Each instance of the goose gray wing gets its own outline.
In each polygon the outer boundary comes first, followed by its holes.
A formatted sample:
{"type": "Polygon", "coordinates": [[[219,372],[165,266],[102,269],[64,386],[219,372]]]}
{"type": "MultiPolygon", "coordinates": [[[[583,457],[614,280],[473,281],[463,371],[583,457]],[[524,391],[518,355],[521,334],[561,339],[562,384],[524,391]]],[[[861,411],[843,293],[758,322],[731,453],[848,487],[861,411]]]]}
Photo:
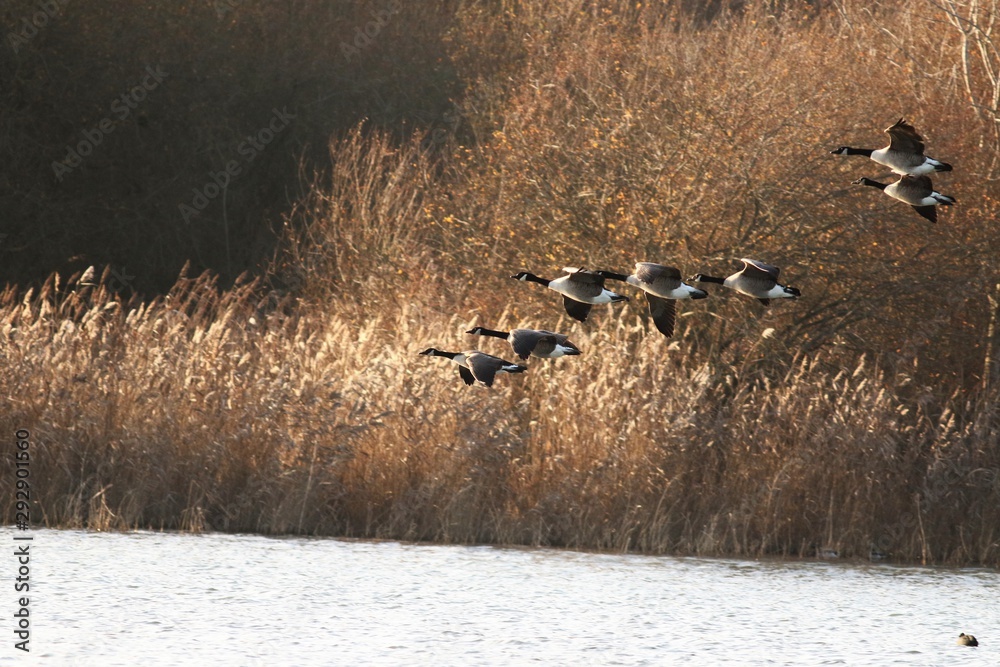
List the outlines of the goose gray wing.
{"type": "Polygon", "coordinates": [[[565,310],[570,316],[579,321],[585,322],[588,316],[592,306],[588,303],[581,302],[566,296],[563,297],[565,310]]]}
{"type": "Polygon", "coordinates": [[[672,336],[674,329],[676,308],[675,301],[671,299],[666,299],[647,293],[646,298],[648,302],[650,314],[656,327],[662,334],[668,338],[672,336]]]}
{"type": "Polygon", "coordinates": [[[780,272],[780,268],[776,266],[767,264],[753,259],[744,258],[740,260],[744,265],[742,272],[749,279],[768,279],[777,282],[780,272]]]}
{"type": "Polygon", "coordinates": [[[593,282],[603,286],[604,278],[599,272],[577,267],[563,267],[563,271],[569,275],[572,280],[583,282],[593,282]]]}
{"type": "Polygon", "coordinates": [[[472,373],[468,368],[464,366],[459,366],[459,373],[461,378],[465,383],[467,385],[471,385],[475,383],[475,379],[472,373]]]}
{"type": "Polygon", "coordinates": [[[903,175],[900,179],[902,187],[918,196],[922,197],[929,196],[933,189],[933,184],[931,178],[926,175],[920,175],[916,176],[910,175],[903,175]]]}
{"type": "Polygon", "coordinates": [[[645,283],[652,283],[658,280],[667,280],[671,281],[676,280],[679,286],[681,279],[680,271],[675,267],[667,266],[649,262],[637,262],[635,265],[635,276],[641,281],[645,283]]]}
{"type": "Polygon", "coordinates": [[[921,137],[911,125],[902,118],[884,131],[890,136],[889,150],[904,153],[922,155],[925,147],[921,137]]]}
{"type": "Polygon", "coordinates": [[[534,353],[537,357],[547,358],[552,354],[558,342],[557,338],[554,334],[549,334],[539,331],[538,336],[529,352],[534,353]]]}
{"type": "Polygon", "coordinates": [[[493,384],[496,373],[502,367],[504,363],[502,359],[483,353],[477,352],[469,355],[467,362],[474,378],[489,387],[493,384]]]}
{"type": "Polygon", "coordinates": [[[510,344],[515,354],[522,359],[527,359],[532,352],[536,349],[546,337],[545,332],[528,329],[515,329],[510,332],[510,344]]]}
{"type": "Polygon", "coordinates": [[[932,223],[937,223],[937,206],[913,206],[914,210],[920,215],[932,223]]]}
{"type": "Polygon", "coordinates": [[[571,283],[571,289],[577,295],[583,298],[595,298],[601,294],[604,290],[605,278],[596,272],[585,269],[574,269],[574,267],[567,267],[562,270],[569,272],[568,278],[571,283]]]}
{"type": "Polygon", "coordinates": [[[900,199],[915,206],[933,192],[933,185],[929,176],[923,175],[917,176],[903,175],[896,184],[895,190],[900,199]]]}

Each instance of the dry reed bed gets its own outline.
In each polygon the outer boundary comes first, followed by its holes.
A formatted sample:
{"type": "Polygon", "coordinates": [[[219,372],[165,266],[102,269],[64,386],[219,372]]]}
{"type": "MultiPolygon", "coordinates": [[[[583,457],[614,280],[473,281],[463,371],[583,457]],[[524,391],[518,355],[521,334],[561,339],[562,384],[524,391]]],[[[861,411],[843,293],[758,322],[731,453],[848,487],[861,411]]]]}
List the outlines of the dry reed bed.
{"type": "MultiPolygon", "coordinates": [[[[416,356],[427,342],[460,347],[458,332],[474,322],[404,307],[398,314],[373,314],[363,326],[335,315],[285,313],[281,303],[262,302],[254,283],[222,295],[205,278],[183,282],[168,298],[127,314],[105,292],[48,294],[2,305],[4,346],[3,430],[30,429],[38,509],[47,525],[126,529],[142,527],[287,532],[463,542],[519,543],[683,553],[812,555],[818,546],[838,548],[846,556],[867,556],[872,545],[901,559],[996,564],[999,489],[996,409],[979,406],[979,422],[960,424],[953,414],[916,414],[894,396],[894,381],[863,361],[850,372],[827,370],[820,358],[794,358],[776,380],[752,369],[696,363],[646,329],[635,311],[603,316],[589,329],[561,322],[587,354],[576,359],[532,363],[528,375],[503,379],[493,390],[462,385],[452,363],[416,356]]],[[[775,343],[771,332],[751,343],[760,355],[775,343]]],[[[506,352],[499,340],[482,348],[506,352]]],[[[523,324],[501,316],[500,327],[523,324]]]]}
{"type": "Polygon", "coordinates": [[[911,8],[875,13],[848,5],[810,20],[752,12],[699,27],[651,10],[601,13],[592,2],[549,9],[529,4],[499,21],[486,9],[468,4],[450,29],[454,63],[474,85],[456,105],[460,120],[442,143],[400,142],[365,126],[331,143],[331,173],[318,177],[289,218],[273,270],[283,293],[252,280],[221,292],[207,276],[180,279],[170,294],[149,304],[123,303],[103,288],[51,282],[37,295],[8,290],[0,302],[0,428],[32,430],[39,510],[49,526],[244,530],[448,541],[541,544],[665,553],[813,555],[826,547],[860,558],[875,550],[905,561],[1000,564],[1000,426],[996,390],[982,382],[991,312],[984,291],[996,282],[995,195],[972,175],[990,172],[987,124],[969,109],[955,65],[956,42],[911,8]],[[521,267],[549,276],[565,263],[625,269],[637,258],[677,262],[685,272],[723,272],[742,254],[780,263],[807,298],[769,309],[732,294],[682,306],[677,336],[669,342],[649,327],[641,298],[623,306],[597,308],[586,326],[567,320],[554,294],[506,278],[521,267]],[[911,210],[844,185],[872,166],[827,155],[833,145],[878,141],[877,128],[901,109],[917,109],[939,157],[963,156],[947,189],[961,201],[936,228],[918,224],[911,210]],[[450,362],[416,356],[423,348],[481,349],[511,357],[503,342],[462,335],[474,323],[502,329],[525,325],[566,331],[585,352],[579,358],[531,362],[527,375],[501,378],[493,389],[464,387],[450,362]],[[951,279],[969,287],[957,296],[938,288],[951,279]],[[498,43],[511,51],[505,58],[483,59],[498,43]],[[889,91],[872,109],[871,89],[889,91]]]}

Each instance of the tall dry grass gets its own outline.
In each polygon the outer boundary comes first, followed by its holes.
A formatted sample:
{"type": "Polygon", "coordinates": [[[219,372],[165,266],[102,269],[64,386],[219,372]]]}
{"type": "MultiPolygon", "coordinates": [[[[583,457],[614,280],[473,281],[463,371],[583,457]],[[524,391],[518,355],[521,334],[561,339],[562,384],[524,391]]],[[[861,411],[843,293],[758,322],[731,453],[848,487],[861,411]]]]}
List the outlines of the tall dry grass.
{"type": "MultiPolygon", "coordinates": [[[[902,560],[997,563],[997,418],[995,406],[961,406],[978,418],[964,423],[949,408],[937,415],[932,404],[900,400],[906,378],[889,378],[866,359],[846,371],[830,371],[822,355],[794,358],[774,381],[753,368],[697,363],[649,332],[634,311],[602,319],[588,330],[559,321],[586,353],[577,359],[532,364],[530,372],[494,389],[464,387],[451,367],[416,355],[427,342],[460,345],[456,334],[476,321],[405,306],[396,312],[371,312],[364,323],[334,313],[305,315],[262,298],[253,282],[221,295],[208,279],[183,280],[167,298],[124,314],[120,302],[78,286],[56,301],[55,288],[23,302],[4,301],[5,360],[3,430],[30,429],[37,509],[45,525],[106,529],[169,528],[339,535],[444,541],[517,543],[681,553],[813,555],[819,546],[866,558],[873,546],[902,560]]],[[[753,341],[761,355],[783,346],[770,330],[753,341]]],[[[505,315],[490,322],[503,328],[528,323],[505,315]]]]}
{"type": "Polygon", "coordinates": [[[52,277],[38,293],[9,288],[0,299],[0,431],[31,430],[38,511],[47,525],[240,530],[464,542],[522,543],[667,553],[811,556],[826,548],[854,558],[885,551],[898,560],[1000,565],[1000,425],[996,386],[986,381],[996,345],[994,287],[998,282],[992,127],[965,90],[985,86],[975,64],[961,68],[962,36],[932,3],[895,9],[839,3],[807,9],[795,3],[692,18],[681,8],[581,2],[549,7],[540,3],[462,4],[446,37],[452,64],[469,85],[450,113],[404,142],[365,123],[331,141],[331,169],[315,178],[286,221],[270,281],[248,279],[224,291],[207,275],[181,278],[170,293],[149,303],[125,302],[106,288],[52,277]],[[586,325],[567,319],[555,294],[507,278],[522,267],[546,276],[567,263],[622,270],[638,258],[676,263],[687,273],[726,271],[740,255],[777,263],[805,297],[765,309],[749,299],[723,294],[681,307],[677,335],[668,341],[649,326],[641,297],[623,306],[597,307],[586,325]],[[857,175],[881,175],[871,162],[828,155],[834,146],[880,144],[879,129],[902,114],[913,118],[937,157],[954,162],[957,170],[934,181],[960,201],[932,228],[906,207],[848,185],[857,175]],[[510,354],[502,342],[464,336],[471,325],[548,328],[568,332],[585,354],[553,362],[531,360],[528,374],[501,378],[492,390],[462,385],[452,364],[416,355],[427,346],[510,354]]]}

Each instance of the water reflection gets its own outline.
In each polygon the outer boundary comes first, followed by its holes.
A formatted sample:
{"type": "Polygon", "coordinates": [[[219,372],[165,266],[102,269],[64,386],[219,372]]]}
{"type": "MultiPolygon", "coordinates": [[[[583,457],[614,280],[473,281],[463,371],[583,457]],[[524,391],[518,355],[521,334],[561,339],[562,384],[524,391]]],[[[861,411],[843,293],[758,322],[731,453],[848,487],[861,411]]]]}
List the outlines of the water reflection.
{"type": "MultiPolygon", "coordinates": [[[[549,665],[639,665],[1000,664],[1000,576],[996,571],[917,568],[834,562],[746,561],[611,555],[548,550],[412,545],[396,543],[222,535],[102,534],[71,531],[36,531],[33,549],[32,658],[51,664],[135,665],[217,664],[444,665],[544,664],[549,665]],[[954,643],[960,631],[978,636],[981,646],[967,649],[954,643]]],[[[10,642],[2,656],[14,653],[10,642]]]]}

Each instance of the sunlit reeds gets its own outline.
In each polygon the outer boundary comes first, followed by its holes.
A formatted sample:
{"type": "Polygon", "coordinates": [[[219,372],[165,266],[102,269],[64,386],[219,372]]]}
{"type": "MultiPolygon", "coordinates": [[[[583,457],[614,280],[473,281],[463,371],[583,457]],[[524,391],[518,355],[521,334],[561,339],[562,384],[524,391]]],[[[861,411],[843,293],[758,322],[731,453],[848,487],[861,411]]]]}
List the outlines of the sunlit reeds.
{"type": "MultiPolygon", "coordinates": [[[[905,380],[888,378],[865,358],[848,370],[831,369],[820,356],[792,358],[780,376],[688,359],[681,350],[644,328],[636,310],[601,317],[587,330],[562,320],[586,354],[553,362],[533,361],[528,374],[502,381],[491,390],[463,385],[452,368],[416,356],[427,341],[463,348],[459,333],[472,321],[405,308],[395,313],[371,313],[363,324],[331,313],[288,314],[282,304],[263,303],[255,283],[222,295],[200,278],[127,318],[99,289],[56,327],[39,298],[2,305],[6,327],[3,428],[31,428],[38,508],[47,524],[120,529],[140,527],[306,533],[465,542],[501,542],[682,553],[812,555],[821,544],[864,558],[872,545],[901,559],[996,563],[998,506],[996,413],[993,406],[957,406],[977,419],[962,424],[950,407],[939,413],[930,402],[904,402],[896,396],[905,380]]],[[[774,344],[770,330],[755,341],[756,348],[774,344]]],[[[501,318],[500,327],[524,323],[501,318]]]]}
{"type": "Polygon", "coordinates": [[[0,297],[0,430],[31,429],[37,509],[46,525],[294,533],[422,540],[532,544],[667,553],[813,556],[824,549],[866,559],[873,550],[903,561],[1000,564],[1000,415],[983,367],[998,343],[989,298],[998,279],[995,194],[975,177],[995,159],[977,144],[992,141],[980,114],[968,108],[955,58],[959,41],[907,8],[892,15],[906,30],[885,32],[886,16],[860,7],[771,14],[753,8],[712,20],[611,2],[547,9],[532,4],[498,24],[489,7],[463,5],[448,33],[456,65],[470,84],[442,141],[403,140],[366,123],[331,141],[331,169],[316,177],[289,216],[269,275],[222,290],[209,275],[182,276],[170,293],[150,301],[122,301],[100,276],[93,284],[53,276],[38,292],[9,287],[0,297]],[[686,272],[725,273],[741,255],[778,263],[804,298],[765,309],[754,300],[723,292],[680,307],[676,335],[668,341],[651,326],[641,296],[624,305],[595,307],[586,325],[568,319],[557,295],[509,280],[521,268],[551,277],[565,264],[622,270],[638,259],[676,263],[686,272]],[[851,192],[852,176],[873,168],[827,152],[847,140],[875,140],[903,109],[934,139],[935,155],[957,164],[950,183],[960,202],[933,228],[908,211],[851,192]],[[417,356],[426,346],[507,354],[506,342],[464,335],[475,323],[499,329],[527,326],[564,331],[584,351],[580,357],[530,361],[528,374],[500,378],[492,389],[464,386],[453,365],[417,356]],[[508,58],[483,59],[482,48],[517,41],[508,58]]]}

